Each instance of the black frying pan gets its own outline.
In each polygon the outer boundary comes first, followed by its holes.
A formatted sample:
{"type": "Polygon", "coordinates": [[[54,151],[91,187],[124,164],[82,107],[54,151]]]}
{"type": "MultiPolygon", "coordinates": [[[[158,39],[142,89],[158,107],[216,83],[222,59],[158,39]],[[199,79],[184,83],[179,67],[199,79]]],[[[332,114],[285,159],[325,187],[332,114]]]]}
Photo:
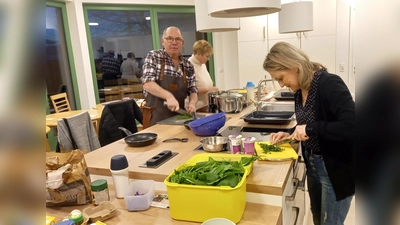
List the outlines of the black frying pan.
{"type": "Polygon", "coordinates": [[[128,146],[131,147],[140,147],[147,146],[153,144],[156,140],[158,136],[156,133],[139,133],[133,134],[128,130],[127,129],[122,127],[117,127],[121,130],[125,132],[127,136],[124,139],[128,146]]]}
{"type": "Polygon", "coordinates": [[[183,123],[184,127],[189,130],[190,130],[190,126],[189,128],[188,123],[189,123],[195,120],[196,119],[190,119],[192,120],[188,120],[183,123]]]}

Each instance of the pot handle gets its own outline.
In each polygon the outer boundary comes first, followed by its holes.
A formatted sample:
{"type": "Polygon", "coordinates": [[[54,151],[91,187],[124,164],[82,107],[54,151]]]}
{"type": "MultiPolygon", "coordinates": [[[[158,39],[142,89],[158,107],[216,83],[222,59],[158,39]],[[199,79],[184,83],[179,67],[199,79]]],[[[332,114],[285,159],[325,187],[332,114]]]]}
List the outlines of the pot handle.
{"type": "Polygon", "coordinates": [[[118,129],[122,130],[127,136],[132,135],[132,133],[127,129],[123,127],[118,127],[118,129]]]}

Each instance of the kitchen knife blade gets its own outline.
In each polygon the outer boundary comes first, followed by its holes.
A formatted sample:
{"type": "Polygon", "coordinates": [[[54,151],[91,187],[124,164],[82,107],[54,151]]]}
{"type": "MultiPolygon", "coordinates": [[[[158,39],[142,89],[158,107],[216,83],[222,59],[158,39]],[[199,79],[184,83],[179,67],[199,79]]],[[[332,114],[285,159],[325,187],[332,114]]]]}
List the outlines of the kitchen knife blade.
{"type": "MultiPolygon", "coordinates": [[[[190,115],[187,111],[180,109],[177,111],[176,112],[182,115],[190,115]]],[[[167,106],[167,102],[165,100],[163,104],[166,106],[167,106]]]]}
{"type": "Polygon", "coordinates": [[[277,146],[281,145],[285,143],[288,143],[294,140],[293,138],[287,138],[289,139],[285,139],[276,143],[275,145],[277,146]]]}

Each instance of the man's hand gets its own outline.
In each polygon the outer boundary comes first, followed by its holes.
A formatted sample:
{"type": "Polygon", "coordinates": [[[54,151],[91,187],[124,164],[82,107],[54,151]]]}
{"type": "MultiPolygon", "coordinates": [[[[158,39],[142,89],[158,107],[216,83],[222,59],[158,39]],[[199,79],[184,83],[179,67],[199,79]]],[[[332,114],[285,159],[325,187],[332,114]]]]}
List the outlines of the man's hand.
{"type": "Polygon", "coordinates": [[[179,110],[180,108],[178,101],[175,99],[176,98],[172,96],[172,97],[166,99],[168,109],[171,111],[175,112],[179,110]]]}
{"type": "Polygon", "coordinates": [[[189,113],[191,113],[196,112],[196,108],[194,104],[189,103],[186,107],[186,111],[189,113]]]}

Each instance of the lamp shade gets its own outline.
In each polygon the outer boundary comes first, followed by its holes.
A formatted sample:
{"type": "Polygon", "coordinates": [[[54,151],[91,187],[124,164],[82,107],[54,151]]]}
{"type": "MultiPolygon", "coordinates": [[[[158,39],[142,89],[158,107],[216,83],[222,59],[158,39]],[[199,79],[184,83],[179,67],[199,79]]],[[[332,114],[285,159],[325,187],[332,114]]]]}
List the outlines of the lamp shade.
{"type": "Polygon", "coordinates": [[[215,18],[211,17],[208,13],[208,4],[206,0],[195,0],[195,6],[196,26],[196,30],[199,32],[217,32],[232,31],[239,30],[240,28],[240,23],[239,18],[215,18]]]}
{"type": "Polygon", "coordinates": [[[209,14],[213,17],[226,18],[230,18],[249,17],[262,15],[274,13],[280,11],[281,5],[281,0],[207,0],[208,4],[208,10],[209,14]]]}
{"type": "Polygon", "coordinates": [[[313,30],[313,2],[309,1],[305,1],[303,2],[297,2],[282,4],[281,9],[279,13],[279,33],[284,34],[282,33],[287,33],[304,32],[313,30]]]}

